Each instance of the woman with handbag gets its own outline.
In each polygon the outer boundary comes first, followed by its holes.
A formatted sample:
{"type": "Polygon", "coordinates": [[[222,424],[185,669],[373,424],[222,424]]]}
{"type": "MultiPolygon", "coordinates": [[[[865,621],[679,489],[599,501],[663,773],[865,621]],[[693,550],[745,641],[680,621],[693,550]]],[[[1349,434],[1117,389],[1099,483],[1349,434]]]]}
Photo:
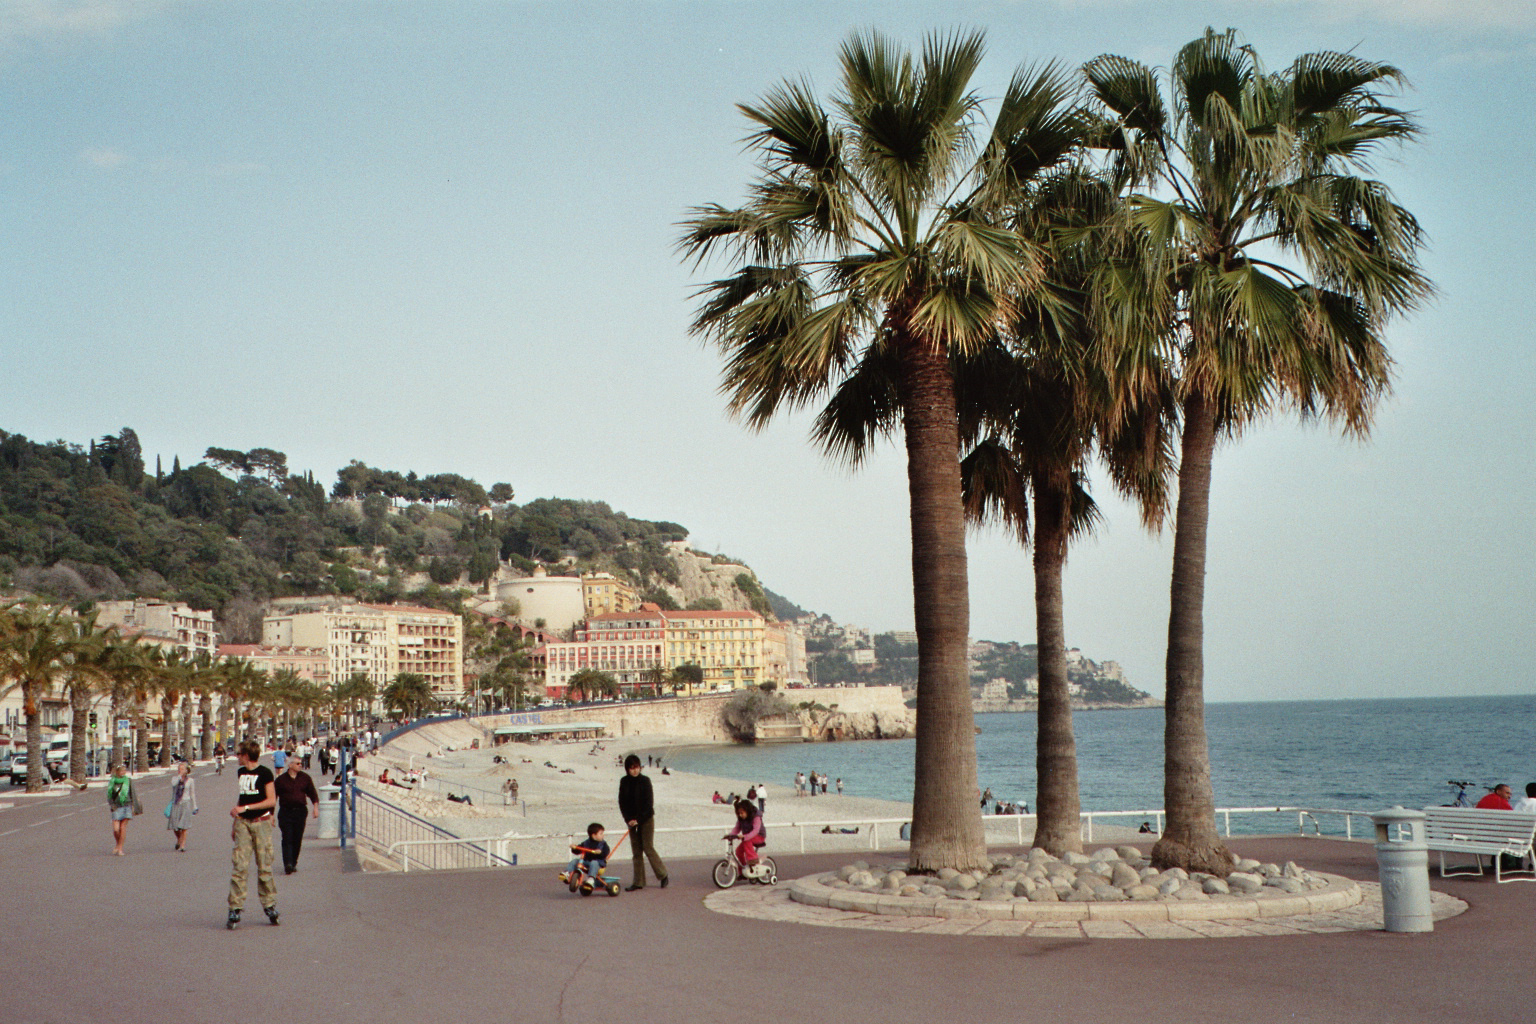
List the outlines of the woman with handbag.
{"type": "Polygon", "coordinates": [[[125,763],[113,767],[113,773],[107,788],[107,800],[111,816],[114,840],[114,855],[123,857],[127,825],[130,818],[142,813],[142,808],[132,779],[128,777],[125,763]]]}
{"type": "Polygon", "coordinates": [[[192,821],[192,816],[197,813],[197,806],[194,781],[191,777],[189,762],[182,761],[177,764],[178,776],[172,788],[170,799],[166,807],[167,828],[175,833],[176,840],[175,851],[185,852],[186,837],[192,821]]]}

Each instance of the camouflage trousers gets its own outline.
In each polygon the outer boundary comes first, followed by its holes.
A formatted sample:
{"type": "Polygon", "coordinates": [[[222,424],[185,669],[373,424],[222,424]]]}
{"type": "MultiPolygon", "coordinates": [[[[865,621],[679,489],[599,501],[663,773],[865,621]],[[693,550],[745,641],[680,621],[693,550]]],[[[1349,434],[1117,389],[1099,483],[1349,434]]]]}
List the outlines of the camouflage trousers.
{"type": "Polygon", "coordinates": [[[252,821],[236,817],[234,821],[234,842],[229,899],[229,908],[242,909],[246,900],[249,863],[254,857],[257,873],[257,894],[263,908],[274,907],[276,900],[276,886],[272,871],[273,858],[272,820],[252,821]]]}

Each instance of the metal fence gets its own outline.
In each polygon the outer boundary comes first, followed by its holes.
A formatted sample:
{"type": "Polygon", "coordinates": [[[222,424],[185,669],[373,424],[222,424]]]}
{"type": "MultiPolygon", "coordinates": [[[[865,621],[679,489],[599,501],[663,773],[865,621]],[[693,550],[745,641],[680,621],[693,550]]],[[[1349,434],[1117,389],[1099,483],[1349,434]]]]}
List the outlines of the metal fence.
{"type": "Polygon", "coordinates": [[[406,870],[416,869],[438,870],[459,868],[516,865],[516,855],[499,850],[482,839],[467,839],[352,785],[344,795],[343,829],[356,843],[388,858],[406,870]]]}

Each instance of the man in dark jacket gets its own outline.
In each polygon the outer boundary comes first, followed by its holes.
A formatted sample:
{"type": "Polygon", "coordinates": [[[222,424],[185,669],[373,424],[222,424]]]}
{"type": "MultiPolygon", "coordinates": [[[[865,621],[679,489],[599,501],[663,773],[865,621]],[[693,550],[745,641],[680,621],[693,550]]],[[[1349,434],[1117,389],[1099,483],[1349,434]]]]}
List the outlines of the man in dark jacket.
{"type": "Polygon", "coordinates": [[[629,829],[634,861],[633,879],[628,892],[646,887],[645,861],[647,856],[662,888],[668,885],[667,868],[653,846],[654,818],[653,790],[650,779],[642,774],[639,755],[629,754],[624,763],[626,774],[620,781],[618,798],[621,814],[629,829]]]}

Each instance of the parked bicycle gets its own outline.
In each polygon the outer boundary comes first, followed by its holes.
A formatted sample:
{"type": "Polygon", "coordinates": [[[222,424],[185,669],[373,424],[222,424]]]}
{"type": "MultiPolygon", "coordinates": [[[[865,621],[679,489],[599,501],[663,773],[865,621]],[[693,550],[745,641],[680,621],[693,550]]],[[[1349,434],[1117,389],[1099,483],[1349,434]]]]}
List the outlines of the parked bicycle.
{"type": "MultiPolygon", "coordinates": [[[[1469,796],[1467,789],[1476,785],[1470,781],[1448,780],[1447,784],[1455,790],[1453,801],[1449,804],[1442,806],[1459,807],[1474,807],[1477,803],[1469,796]]],[[[1485,785],[1481,787],[1488,792],[1493,792],[1494,786],[1485,785]]]]}

